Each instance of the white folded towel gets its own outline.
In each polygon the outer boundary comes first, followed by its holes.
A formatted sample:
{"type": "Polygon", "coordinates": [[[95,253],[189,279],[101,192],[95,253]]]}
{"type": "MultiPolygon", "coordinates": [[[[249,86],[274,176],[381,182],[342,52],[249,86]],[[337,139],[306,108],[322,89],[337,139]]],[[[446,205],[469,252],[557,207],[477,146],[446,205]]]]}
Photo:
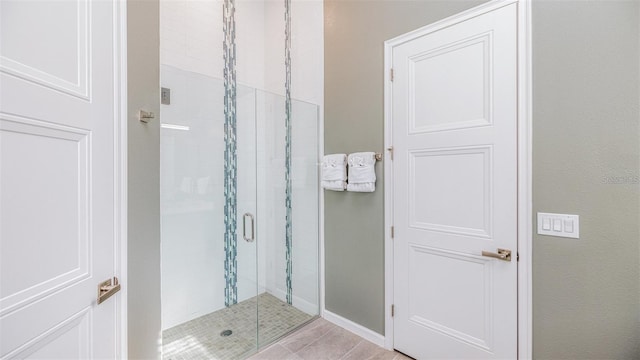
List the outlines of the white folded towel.
{"type": "Polygon", "coordinates": [[[349,175],[349,179],[347,187],[347,191],[360,192],[374,192],[376,179],[375,170],[375,165],[376,161],[374,152],[360,152],[351,154],[348,157],[349,175]]]}
{"type": "Polygon", "coordinates": [[[346,169],[347,158],[346,154],[332,154],[330,155],[324,155],[322,163],[322,180],[321,184],[323,188],[335,191],[344,191],[346,187],[347,174],[346,169]]]}
{"type": "Polygon", "coordinates": [[[375,183],[357,183],[353,184],[348,182],[347,186],[347,190],[353,192],[374,192],[375,190],[375,183]]]}
{"type": "Polygon", "coordinates": [[[347,187],[347,182],[342,180],[328,181],[323,180],[321,183],[322,187],[327,190],[338,191],[344,191],[347,187]]]}

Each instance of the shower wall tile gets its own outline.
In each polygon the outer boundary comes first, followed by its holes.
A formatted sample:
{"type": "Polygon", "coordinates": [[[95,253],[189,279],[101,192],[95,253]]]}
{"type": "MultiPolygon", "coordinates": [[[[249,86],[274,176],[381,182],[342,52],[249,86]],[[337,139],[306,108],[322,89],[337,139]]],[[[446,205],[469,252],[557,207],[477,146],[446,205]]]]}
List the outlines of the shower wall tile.
{"type": "MultiPolygon", "coordinates": [[[[161,64],[167,65],[221,79],[223,75],[224,63],[222,55],[223,51],[222,0],[201,1],[175,0],[177,1],[160,1],[161,64]]],[[[238,82],[254,88],[263,89],[265,76],[265,37],[255,35],[264,33],[265,21],[264,1],[236,1],[236,21],[241,25],[236,28],[238,82]]]]}
{"type": "MultiPolygon", "coordinates": [[[[317,104],[322,107],[324,94],[324,32],[323,1],[317,0],[292,0],[291,6],[292,18],[292,39],[291,47],[292,69],[292,98],[317,104]]],[[[283,0],[265,2],[265,59],[266,68],[264,89],[283,96],[284,90],[285,69],[283,60],[284,48],[283,13],[284,9],[283,0]]]]}
{"type": "Polygon", "coordinates": [[[238,47],[237,57],[238,77],[238,82],[251,88],[264,89],[265,85],[264,81],[265,73],[271,70],[275,64],[269,64],[265,63],[265,50],[267,38],[263,37],[265,24],[264,1],[247,0],[237,0],[236,5],[237,10],[236,17],[238,24],[236,31],[236,39],[238,47]]]}

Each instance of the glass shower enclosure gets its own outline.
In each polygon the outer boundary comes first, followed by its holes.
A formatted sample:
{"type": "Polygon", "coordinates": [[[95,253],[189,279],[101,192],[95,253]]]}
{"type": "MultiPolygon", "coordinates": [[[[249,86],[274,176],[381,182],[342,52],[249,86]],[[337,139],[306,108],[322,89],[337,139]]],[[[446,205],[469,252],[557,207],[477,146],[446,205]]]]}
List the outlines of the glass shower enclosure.
{"type": "Polygon", "coordinates": [[[170,99],[161,108],[162,319],[164,359],[181,358],[235,359],[247,357],[319,315],[318,170],[318,106],[300,101],[292,101],[291,158],[288,168],[286,161],[285,97],[246,86],[237,86],[237,120],[234,132],[225,125],[223,80],[170,65],[161,65],[161,86],[170,90],[170,99]],[[291,185],[291,217],[286,214],[286,180],[289,176],[291,185]],[[291,241],[287,244],[286,233],[288,225],[292,231],[291,241]],[[228,147],[233,135],[235,150],[228,147]]]}

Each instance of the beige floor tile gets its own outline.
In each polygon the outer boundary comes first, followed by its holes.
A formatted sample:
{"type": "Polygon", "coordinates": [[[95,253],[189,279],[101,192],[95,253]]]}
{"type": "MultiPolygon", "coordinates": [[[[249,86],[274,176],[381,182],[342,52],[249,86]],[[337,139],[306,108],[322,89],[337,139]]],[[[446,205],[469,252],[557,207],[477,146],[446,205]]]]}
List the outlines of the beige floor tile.
{"type": "Polygon", "coordinates": [[[247,360],[298,360],[301,358],[282,346],[278,344],[275,344],[253,356],[247,360]]]}
{"type": "Polygon", "coordinates": [[[366,340],[362,340],[348,353],[341,359],[348,360],[392,360],[396,357],[396,353],[389,351],[374,344],[366,340]]]}
{"type": "Polygon", "coordinates": [[[401,353],[397,352],[395,352],[396,356],[394,359],[395,360],[413,360],[413,358],[407,356],[401,353]]]}
{"type": "Polygon", "coordinates": [[[335,326],[323,319],[318,319],[291,335],[280,341],[279,344],[291,351],[295,353],[318,339],[334,328],[335,326]]]}
{"type": "Polygon", "coordinates": [[[332,360],[414,360],[398,352],[387,350],[321,318],[314,321],[281,340],[274,346],[263,351],[249,360],[271,359],[332,360]],[[292,353],[297,357],[290,357],[292,353]]]}
{"type": "Polygon", "coordinates": [[[399,360],[401,359],[397,357],[398,353],[386,350],[383,351],[385,352],[380,352],[375,355],[371,358],[368,360],[399,360]]]}
{"type": "Polygon", "coordinates": [[[361,340],[358,336],[350,332],[339,327],[335,327],[321,337],[295,353],[303,359],[318,360],[336,360],[340,359],[356,346],[361,340]]]}

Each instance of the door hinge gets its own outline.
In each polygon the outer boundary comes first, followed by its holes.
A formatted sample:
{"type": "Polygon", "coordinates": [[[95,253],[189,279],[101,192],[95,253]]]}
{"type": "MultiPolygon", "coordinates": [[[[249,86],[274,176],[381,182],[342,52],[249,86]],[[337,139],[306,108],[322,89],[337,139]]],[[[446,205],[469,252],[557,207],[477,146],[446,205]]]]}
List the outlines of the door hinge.
{"type": "Polygon", "coordinates": [[[394,238],[394,226],[391,226],[391,238],[394,238]]]}
{"type": "Polygon", "coordinates": [[[390,154],[390,159],[393,160],[393,156],[394,152],[393,146],[391,146],[387,148],[387,152],[388,150],[390,154]]]}
{"type": "Polygon", "coordinates": [[[391,316],[394,317],[395,313],[395,306],[393,303],[391,306],[391,316]]]}
{"type": "Polygon", "coordinates": [[[392,81],[393,83],[394,79],[394,70],[392,67],[390,70],[390,81],[392,81]]]}
{"type": "Polygon", "coordinates": [[[519,261],[519,254],[520,253],[516,252],[516,261],[519,261]]]}

